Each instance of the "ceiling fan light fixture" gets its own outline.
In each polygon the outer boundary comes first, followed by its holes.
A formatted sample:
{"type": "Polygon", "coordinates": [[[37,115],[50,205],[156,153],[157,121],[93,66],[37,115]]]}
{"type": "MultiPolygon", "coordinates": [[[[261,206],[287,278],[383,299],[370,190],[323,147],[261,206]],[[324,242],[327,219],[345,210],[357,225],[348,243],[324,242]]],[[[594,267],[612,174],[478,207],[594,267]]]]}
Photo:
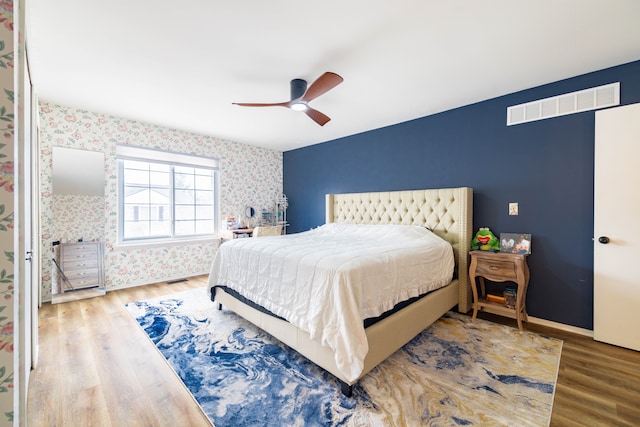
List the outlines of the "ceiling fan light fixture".
{"type": "Polygon", "coordinates": [[[299,101],[297,102],[293,102],[290,107],[292,110],[299,111],[303,111],[307,110],[308,107],[306,103],[299,101]]]}

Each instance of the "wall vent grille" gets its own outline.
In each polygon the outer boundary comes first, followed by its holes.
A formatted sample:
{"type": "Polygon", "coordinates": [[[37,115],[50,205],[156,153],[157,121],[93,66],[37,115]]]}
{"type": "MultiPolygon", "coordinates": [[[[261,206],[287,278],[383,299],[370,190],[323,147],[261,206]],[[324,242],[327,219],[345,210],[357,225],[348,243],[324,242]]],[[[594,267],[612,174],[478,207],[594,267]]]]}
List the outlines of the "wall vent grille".
{"type": "Polygon", "coordinates": [[[507,126],[571,114],[576,113],[619,105],[620,103],[620,82],[610,84],[579,91],[508,107],[507,110],[507,126]]]}

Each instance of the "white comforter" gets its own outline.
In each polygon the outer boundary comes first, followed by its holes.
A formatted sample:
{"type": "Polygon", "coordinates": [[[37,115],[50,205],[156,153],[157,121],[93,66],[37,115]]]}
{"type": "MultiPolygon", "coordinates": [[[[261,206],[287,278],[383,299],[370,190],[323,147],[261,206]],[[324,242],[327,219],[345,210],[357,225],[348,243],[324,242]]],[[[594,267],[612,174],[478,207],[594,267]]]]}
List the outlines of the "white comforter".
{"type": "Polygon", "coordinates": [[[362,370],[368,349],[363,323],[363,319],[379,316],[400,302],[446,285],[451,281],[454,267],[453,250],[448,243],[423,227],[395,225],[361,225],[333,223],[305,232],[283,236],[237,239],[222,244],[215,257],[209,278],[209,288],[218,285],[225,285],[310,334],[311,338],[334,350],[337,368],[351,381],[356,379],[362,370]]]}

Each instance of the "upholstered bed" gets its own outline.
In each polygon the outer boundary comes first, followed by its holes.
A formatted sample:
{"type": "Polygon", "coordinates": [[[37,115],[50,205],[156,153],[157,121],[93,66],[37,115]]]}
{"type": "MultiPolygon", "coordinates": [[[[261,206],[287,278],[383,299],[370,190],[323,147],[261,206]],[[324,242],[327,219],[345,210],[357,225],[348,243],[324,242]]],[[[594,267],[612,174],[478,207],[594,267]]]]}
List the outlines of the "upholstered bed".
{"type": "MultiPolygon", "coordinates": [[[[340,380],[344,394],[350,394],[352,385],[360,378],[418,334],[425,328],[457,305],[460,312],[467,312],[471,307],[471,295],[468,279],[468,247],[471,237],[472,189],[464,187],[459,188],[399,191],[391,192],[339,194],[326,195],[326,226],[332,232],[337,227],[356,227],[358,233],[368,233],[368,229],[406,229],[413,233],[428,233],[424,228],[434,233],[436,240],[444,240],[452,246],[444,244],[455,263],[453,278],[449,283],[450,274],[437,286],[442,286],[418,298],[413,298],[414,302],[385,316],[362,331],[366,349],[357,367],[345,370],[342,354],[332,349],[334,345],[328,343],[324,336],[320,340],[317,331],[311,333],[309,328],[295,325],[281,317],[276,316],[251,301],[256,295],[247,290],[245,297],[238,291],[226,287],[224,282],[230,275],[221,274],[220,264],[228,264],[229,259],[244,256],[239,247],[228,246],[226,253],[227,261],[219,261],[223,253],[217,254],[209,279],[212,299],[250,321],[334,375],[340,380]],[[391,225],[372,228],[372,224],[393,224],[413,227],[398,227],[391,225]]],[[[270,245],[281,242],[265,240],[281,237],[264,237],[257,246],[278,248],[270,245]]],[[[300,239],[286,235],[290,245],[299,244],[300,239]]],[[[358,328],[347,330],[344,334],[356,337],[358,328]]],[[[309,231],[298,236],[309,234],[311,240],[316,236],[309,231]]],[[[233,277],[247,277],[247,271],[233,277]]],[[[263,297],[261,306],[269,306],[263,297]]],[[[412,279],[405,275],[401,280],[406,281],[412,279]]],[[[239,246],[247,244],[238,242],[232,245],[239,246]]],[[[324,260],[323,256],[315,254],[316,258],[324,260]]]]}

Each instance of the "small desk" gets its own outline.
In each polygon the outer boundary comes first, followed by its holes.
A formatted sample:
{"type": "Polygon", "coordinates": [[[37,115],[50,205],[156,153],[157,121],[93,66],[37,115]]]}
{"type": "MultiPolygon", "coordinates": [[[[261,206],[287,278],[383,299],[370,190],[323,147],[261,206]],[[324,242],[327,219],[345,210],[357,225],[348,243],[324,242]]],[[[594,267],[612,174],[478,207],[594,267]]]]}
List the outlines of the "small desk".
{"type": "Polygon", "coordinates": [[[471,261],[469,273],[474,301],[473,306],[474,310],[472,318],[475,319],[479,310],[484,310],[502,315],[515,315],[519,329],[523,331],[522,320],[527,321],[526,302],[526,296],[530,275],[527,263],[527,254],[516,254],[487,251],[470,251],[471,261]],[[502,304],[491,302],[486,300],[485,278],[495,282],[513,281],[517,284],[515,308],[509,308],[502,304]],[[481,293],[478,292],[476,278],[480,281],[481,293]]]}
{"type": "Polygon", "coordinates": [[[254,229],[252,228],[247,228],[243,229],[220,230],[219,235],[223,240],[232,240],[237,238],[241,238],[252,237],[254,229]]]}

